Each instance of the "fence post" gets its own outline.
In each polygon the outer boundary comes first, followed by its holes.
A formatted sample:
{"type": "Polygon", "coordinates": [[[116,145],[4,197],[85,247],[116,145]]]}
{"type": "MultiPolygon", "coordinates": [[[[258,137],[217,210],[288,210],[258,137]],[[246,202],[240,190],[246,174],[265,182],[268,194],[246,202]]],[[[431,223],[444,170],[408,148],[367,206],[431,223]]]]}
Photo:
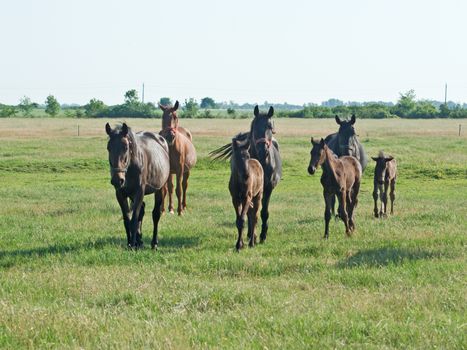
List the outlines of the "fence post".
{"type": "Polygon", "coordinates": [[[80,135],[80,127],[78,124],[77,133],[78,138],[80,135]]]}
{"type": "Polygon", "coordinates": [[[461,124],[459,124],[459,137],[461,134],[461,124]]]}

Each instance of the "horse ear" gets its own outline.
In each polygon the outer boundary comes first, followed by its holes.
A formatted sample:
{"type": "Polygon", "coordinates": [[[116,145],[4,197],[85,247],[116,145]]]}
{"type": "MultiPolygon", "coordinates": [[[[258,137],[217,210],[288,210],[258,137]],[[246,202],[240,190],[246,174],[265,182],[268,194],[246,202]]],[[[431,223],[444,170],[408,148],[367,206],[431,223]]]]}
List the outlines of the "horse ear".
{"type": "Polygon", "coordinates": [[[379,158],[377,157],[371,157],[374,161],[378,161],[379,158]]]}
{"type": "Polygon", "coordinates": [[[353,113],[351,117],[350,124],[353,125],[355,123],[356,119],[355,113],[354,115],[353,113]]]}
{"type": "Polygon", "coordinates": [[[124,123],[122,124],[121,133],[119,133],[123,136],[126,136],[128,133],[128,127],[126,123],[124,123]]]}
{"type": "Polygon", "coordinates": [[[340,125],[341,125],[341,121],[337,115],[335,115],[335,119],[337,124],[340,125]]]}
{"type": "Polygon", "coordinates": [[[254,108],[254,113],[255,117],[258,117],[259,113],[259,108],[257,104],[254,108]]]}
{"type": "Polygon", "coordinates": [[[167,108],[159,103],[158,104],[159,108],[163,111],[167,110],[165,109],[167,108]]]}
{"type": "Polygon", "coordinates": [[[106,131],[106,133],[110,136],[112,130],[109,124],[110,123],[106,123],[105,127],[106,131]]]}
{"type": "Polygon", "coordinates": [[[393,160],[394,158],[391,156],[387,157],[384,158],[385,162],[388,162],[393,160]]]}
{"type": "Polygon", "coordinates": [[[325,139],[321,138],[320,143],[321,146],[324,146],[325,144],[324,140],[325,139]]]}
{"type": "Polygon", "coordinates": [[[268,118],[271,118],[273,116],[274,112],[274,109],[271,105],[268,111],[268,118]]]}
{"type": "Polygon", "coordinates": [[[313,138],[312,136],[310,140],[311,144],[313,144],[313,138]]]}
{"type": "Polygon", "coordinates": [[[174,106],[172,109],[172,111],[176,111],[179,107],[179,102],[177,99],[174,106]]]}

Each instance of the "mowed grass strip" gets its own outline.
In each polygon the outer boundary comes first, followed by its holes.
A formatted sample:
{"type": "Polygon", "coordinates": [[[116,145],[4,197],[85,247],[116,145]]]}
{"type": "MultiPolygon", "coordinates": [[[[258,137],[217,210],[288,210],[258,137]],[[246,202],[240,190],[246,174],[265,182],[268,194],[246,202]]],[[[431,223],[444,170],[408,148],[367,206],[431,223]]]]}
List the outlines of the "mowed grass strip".
{"type": "MultiPolygon", "coordinates": [[[[395,215],[384,220],[372,218],[372,163],[366,168],[356,214],[356,234],[351,239],[345,238],[343,223],[331,221],[330,240],[324,242],[323,202],[319,174],[310,177],[306,171],[309,162],[310,136],[321,137],[338,129],[333,120],[275,120],[284,164],[284,178],[272,195],[270,210],[270,229],[266,244],[235,253],[236,232],[233,211],[227,187],[230,170],[228,162],[212,163],[207,156],[208,152],[228,142],[236,132],[248,129],[249,120],[181,120],[193,133],[200,161],[192,173],[188,195],[188,213],[182,217],[164,215],[160,223],[160,249],[155,253],[147,248],[137,252],[127,251],[120,212],[110,182],[103,120],[37,119],[0,120],[0,197],[0,347],[7,348],[321,348],[466,348],[466,318],[467,142],[465,135],[457,137],[458,125],[466,120],[357,120],[356,129],[370,156],[382,149],[396,157],[400,173],[396,187],[395,215]],[[80,123],[80,138],[74,133],[80,123]]],[[[153,196],[145,198],[148,208],[143,227],[145,244],[148,248],[152,232],[153,196]]],[[[128,120],[135,130],[159,130],[160,120],[128,120]]]]}

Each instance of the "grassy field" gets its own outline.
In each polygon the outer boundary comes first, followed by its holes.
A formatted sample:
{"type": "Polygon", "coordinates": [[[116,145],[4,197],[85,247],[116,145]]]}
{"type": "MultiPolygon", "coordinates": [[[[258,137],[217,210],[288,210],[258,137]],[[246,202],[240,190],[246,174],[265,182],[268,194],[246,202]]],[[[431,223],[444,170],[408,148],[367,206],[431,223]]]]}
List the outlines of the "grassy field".
{"type": "MultiPolygon", "coordinates": [[[[281,348],[332,348],[465,349],[467,345],[467,260],[467,133],[457,137],[459,123],[467,128],[467,120],[357,120],[356,128],[369,156],[383,149],[397,158],[400,173],[396,189],[395,215],[384,220],[372,218],[372,164],[366,169],[356,214],[356,235],[350,239],[345,237],[343,223],[331,222],[329,241],[321,240],[324,231],[322,190],[319,180],[321,171],[312,177],[307,174],[310,147],[309,136],[324,136],[338,129],[333,120],[275,120],[284,165],[283,180],[273,193],[270,209],[270,231],[266,244],[236,253],[234,215],[227,187],[230,169],[227,163],[211,163],[207,157],[209,151],[229,141],[232,135],[248,128],[250,120],[181,120],[193,133],[200,161],[192,173],[188,197],[189,212],[183,217],[165,215],[160,222],[160,249],[155,253],[148,249],[136,252],[126,250],[124,228],[109,176],[104,120],[48,119],[5,119],[0,121],[0,323],[0,348],[281,348]]],[[[129,120],[134,129],[159,130],[160,120],[129,120]]],[[[152,223],[148,214],[143,225],[146,248],[150,242],[152,223]]],[[[146,202],[151,210],[154,200],[147,196],[146,202]]]]}

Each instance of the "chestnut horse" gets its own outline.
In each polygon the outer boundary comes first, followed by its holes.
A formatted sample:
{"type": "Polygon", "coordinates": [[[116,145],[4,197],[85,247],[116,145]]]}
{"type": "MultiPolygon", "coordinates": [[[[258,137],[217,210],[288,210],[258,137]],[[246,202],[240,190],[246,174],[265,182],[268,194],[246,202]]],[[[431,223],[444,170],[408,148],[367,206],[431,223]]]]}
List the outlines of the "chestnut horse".
{"type": "Polygon", "coordinates": [[[169,162],[168,146],[165,140],[159,135],[149,132],[141,132],[135,133],[124,123],[113,130],[107,122],[105,128],[109,139],[107,145],[111,176],[111,184],[114,186],[123,217],[127,238],[127,243],[130,248],[136,248],[142,246],[142,237],[141,226],[144,215],[144,209],[145,205],[143,201],[144,195],[155,193],[155,204],[152,214],[154,226],[151,245],[152,249],[157,249],[158,241],[158,224],[161,214],[163,199],[163,189],[168,179],[170,167],[169,162]],[[128,197],[132,204],[130,209],[128,197]],[[130,210],[132,215],[130,220],[130,210]]]}
{"type": "Polygon", "coordinates": [[[246,216],[248,216],[248,230],[249,246],[253,247],[256,242],[255,228],[258,220],[258,213],[261,203],[263,191],[263,169],[258,160],[250,158],[249,150],[250,144],[247,140],[239,141],[234,138],[232,141],[231,174],[229,184],[229,189],[236,214],[236,224],[238,231],[238,237],[236,245],[237,252],[243,247],[243,242],[242,235],[246,216]]]}
{"type": "Polygon", "coordinates": [[[196,164],[197,158],[196,151],[192,141],[192,134],[186,129],[179,126],[179,120],[176,112],[179,106],[179,102],[177,100],[174,107],[158,105],[163,112],[162,119],[162,129],[159,134],[164,137],[167,142],[169,147],[170,167],[170,173],[168,181],[169,211],[172,214],[174,211],[172,199],[173,189],[173,174],[176,174],[176,192],[178,203],[177,211],[180,216],[186,208],[186,195],[191,168],[196,164]]]}
{"type": "Polygon", "coordinates": [[[362,166],[354,156],[345,156],[338,158],[326,144],[322,138],[319,142],[314,142],[312,137],[311,139],[312,146],[310,163],[308,168],[308,172],[313,175],[318,167],[322,166],[323,172],[321,178],[321,183],[323,187],[323,194],[325,202],[325,211],[324,215],[325,221],[325,229],[324,238],[327,239],[329,235],[329,223],[331,216],[331,209],[334,196],[337,196],[339,204],[339,216],[344,222],[347,236],[350,236],[355,227],[353,215],[354,210],[358,202],[357,196],[358,196],[362,172],[362,166]]]}
{"type": "Polygon", "coordinates": [[[381,217],[386,216],[388,187],[390,186],[391,209],[390,213],[393,214],[393,206],[395,198],[395,186],[397,174],[397,167],[396,160],[391,156],[385,156],[383,152],[380,150],[378,157],[371,157],[376,163],[374,174],[374,189],[373,193],[374,205],[374,213],[375,217],[381,217]],[[380,194],[381,207],[378,216],[378,209],[377,205],[378,195],[378,189],[380,194]]]}

